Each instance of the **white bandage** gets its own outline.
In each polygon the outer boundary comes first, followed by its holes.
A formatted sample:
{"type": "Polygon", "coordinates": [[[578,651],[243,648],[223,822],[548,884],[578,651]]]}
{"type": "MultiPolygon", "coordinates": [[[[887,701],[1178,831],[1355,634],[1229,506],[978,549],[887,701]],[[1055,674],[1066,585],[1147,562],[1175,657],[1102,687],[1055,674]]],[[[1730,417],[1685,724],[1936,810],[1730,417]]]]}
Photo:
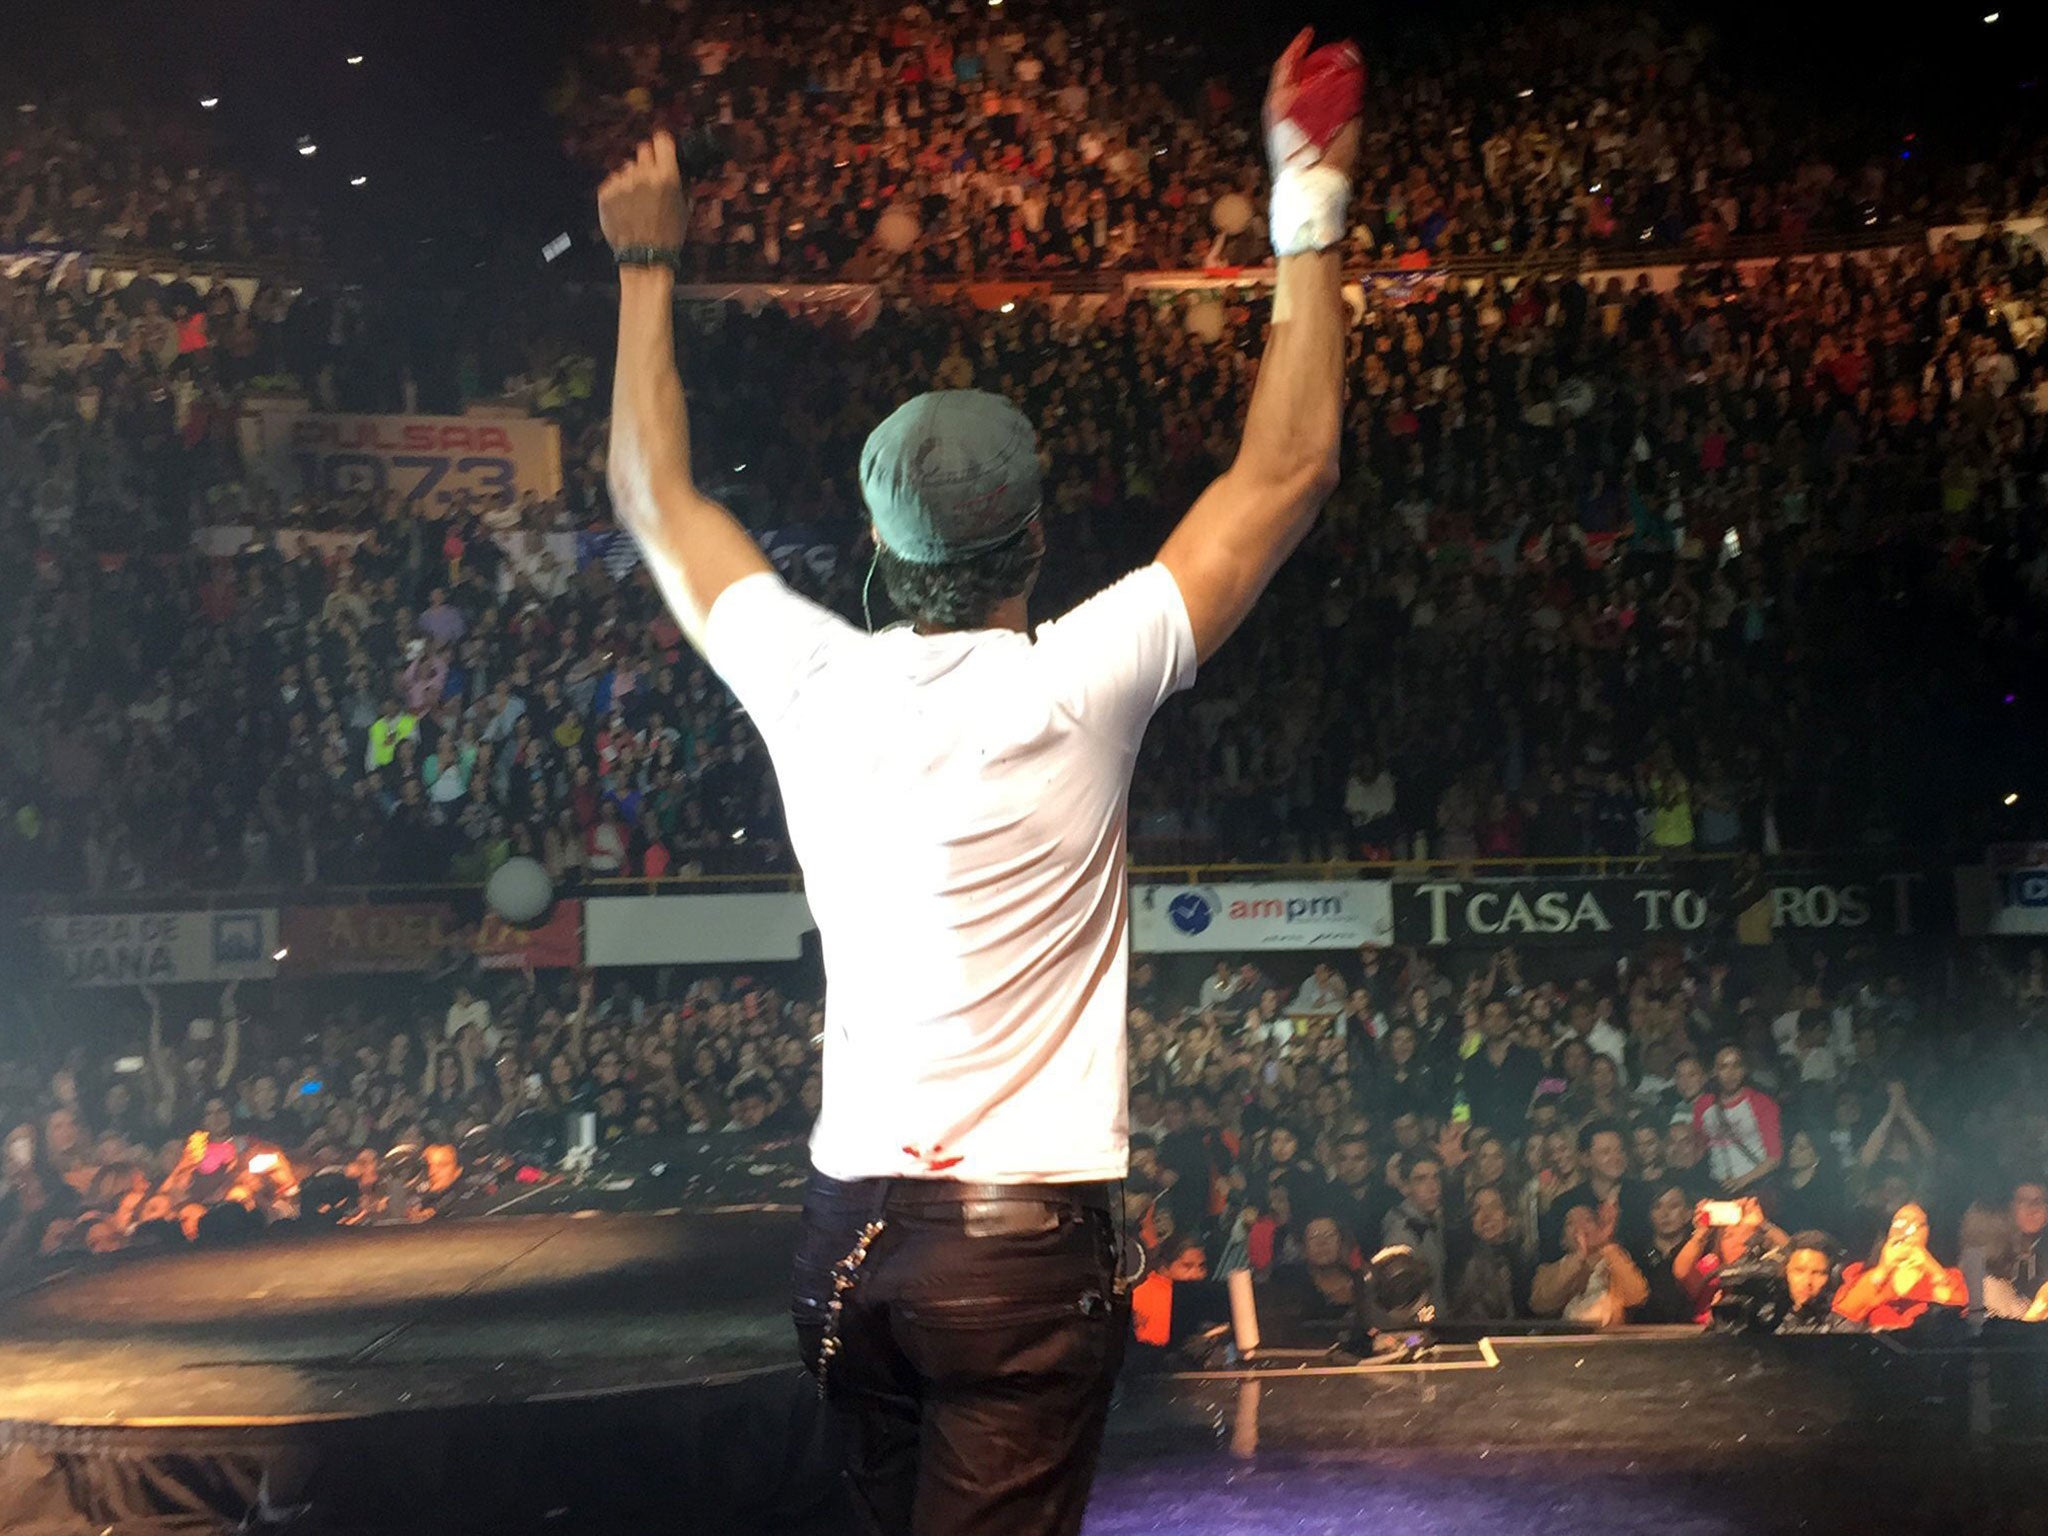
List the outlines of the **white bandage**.
{"type": "Polygon", "coordinates": [[[1345,238],[1351,190],[1348,178],[1333,166],[1319,164],[1281,169],[1274,178],[1270,206],[1270,227],[1273,250],[1280,256],[1327,250],[1339,244],[1345,238]]]}

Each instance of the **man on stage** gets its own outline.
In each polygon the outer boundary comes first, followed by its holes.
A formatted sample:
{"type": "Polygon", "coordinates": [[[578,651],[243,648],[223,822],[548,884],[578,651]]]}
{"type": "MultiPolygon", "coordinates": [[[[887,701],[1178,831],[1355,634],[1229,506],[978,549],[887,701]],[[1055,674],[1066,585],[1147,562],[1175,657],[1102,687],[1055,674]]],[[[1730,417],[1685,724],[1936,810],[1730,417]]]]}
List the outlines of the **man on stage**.
{"type": "Polygon", "coordinates": [[[971,390],[926,393],[894,412],[867,440],[860,468],[882,582],[909,626],[869,635],[785,588],[744,528],[695,488],[672,330],[673,279],[687,218],[673,142],[660,134],[601,188],[600,218],[620,264],[621,309],[609,476],[616,515],[632,530],[680,625],[745,707],[771,753],[823,946],[828,988],[823,1084],[792,1308],[806,1363],[844,1424],[852,1495],[869,1529],[926,1536],[1078,1531],[1129,1323],[1116,1184],[1126,1173],[1126,799],[1147,720],[1233,632],[1335,486],[1346,325],[1338,278],[1364,73],[1352,45],[1311,52],[1304,32],[1275,65],[1266,110],[1278,272],[1271,329],[1236,461],[1194,504],[1151,564],[1033,632],[1026,606],[1044,549],[1035,432],[1012,404],[971,390]]]}

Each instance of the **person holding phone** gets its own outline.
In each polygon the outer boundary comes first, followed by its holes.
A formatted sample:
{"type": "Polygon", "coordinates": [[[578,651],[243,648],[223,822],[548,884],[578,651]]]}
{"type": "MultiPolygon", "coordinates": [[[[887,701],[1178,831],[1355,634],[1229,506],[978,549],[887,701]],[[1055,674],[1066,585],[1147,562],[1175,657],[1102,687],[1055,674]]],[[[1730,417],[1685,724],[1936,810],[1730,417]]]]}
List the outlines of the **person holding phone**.
{"type": "Polygon", "coordinates": [[[1928,1249],[1929,1222],[1925,1208],[1911,1202],[1897,1209],[1873,1263],[1853,1263],[1844,1270],[1834,1303],[1835,1312],[1876,1332],[1910,1327],[1932,1307],[1962,1308],[1968,1300],[1968,1288],[1960,1270],[1937,1261],[1928,1249]]]}
{"type": "Polygon", "coordinates": [[[1694,1207],[1694,1233],[1672,1258],[1672,1275],[1695,1301],[1697,1322],[1709,1321],[1714,1303],[1721,1298],[1723,1274],[1739,1266],[1766,1261],[1774,1254],[1782,1255],[1789,1241],[1789,1235],[1766,1219],[1760,1200],[1752,1196],[1734,1200],[1700,1200],[1694,1207]]]}

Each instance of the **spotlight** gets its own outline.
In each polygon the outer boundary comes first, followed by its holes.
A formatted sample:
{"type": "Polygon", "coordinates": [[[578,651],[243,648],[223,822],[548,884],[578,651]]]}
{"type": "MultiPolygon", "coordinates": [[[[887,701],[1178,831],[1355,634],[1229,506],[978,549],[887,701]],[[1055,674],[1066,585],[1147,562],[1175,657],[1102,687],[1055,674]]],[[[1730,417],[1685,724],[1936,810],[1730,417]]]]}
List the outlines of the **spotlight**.
{"type": "Polygon", "coordinates": [[[2018,803],[2019,795],[2015,792],[2009,792],[2003,798],[2003,804],[2009,808],[2014,806],[2018,803]]]}
{"type": "Polygon", "coordinates": [[[311,157],[317,153],[318,146],[309,136],[301,136],[297,142],[297,153],[302,157],[311,157]]]}
{"type": "Polygon", "coordinates": [[[734,465],[732,472],[736,474],[744,472],[748,466],[744,461],[734,465]]]}
{"type": "Polygon", "coordinates": [[[271,1152],[260,1152],[251,1157],[248,1164],[248,1171],[254,1174],[266,1174],[275,1170],[279,1162],[278,1154],[271,1152]]]}
{"type": "Polygon", "coordinates": [[[368,178],[364,175],[358,175],[350,178],[350,186],[356,188],[361,188],[366,186],[368,178]]]}
{"type": "Polygon", "coordinates": [[[1524,87],[1517,92],[1517,97],[1524,100],[1532,98],[1534,94],[1533,88],[1528,87],[1524,87]]]}
{"type": "Polygon", "coordinates": [[[1005,301],[1000,307],[1000,312],[1006,314],[1014,312],[1016,306],[1014,301],[1005,301]]]}
{"type": "Polygon", "coordinates": [[[33,115],[38,109],[37,104],[33,102],[22,102],[16,110],[23,115],[33,115]]]}
{"type": "Polygon", "coordinates": [[[2003,698],[2003,702],[2008,705],[2016,704],[2017,698],[2015,693],[2007,692],[2003,698]]]}
{"type": "Polygon", "coordinates": [[[272,958],[274,962],[282,962],[288,956],[288,947],[281,947],[273,953],[272,958]]]}
{"type": "Polygon", "coordinates": [[[1992,11],[1984,14],[1983,21],[1986,25],[1996,24],[2001,19],[2001,13],[1997,11],[1992,11]]]}
{"type": "Polygon", "coordinates": [[[216,96],[206,96],[199,99],[199,104],[203,110],[211,111],[218,107],[220,99],[216,96]]]}
{"type": "Polygon", "coordinates": [[[364,56],[360,53],[348,55],[345,61],[351,67],[361,66],[364,62],[364,56]]]}

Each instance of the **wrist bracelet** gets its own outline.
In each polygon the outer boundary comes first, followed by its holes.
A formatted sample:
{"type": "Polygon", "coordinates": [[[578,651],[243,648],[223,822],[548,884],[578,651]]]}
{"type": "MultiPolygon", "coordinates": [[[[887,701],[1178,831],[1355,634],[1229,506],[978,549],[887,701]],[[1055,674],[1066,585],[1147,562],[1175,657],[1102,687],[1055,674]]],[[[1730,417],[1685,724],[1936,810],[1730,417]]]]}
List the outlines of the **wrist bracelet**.
{"type": "Polygon", "coordinates": [[[629,245],[614,249],[615,264],[619,267],[665,267],[675,276],[681,277],[683,254],[681,248],[649,245],[629,245]]]}

